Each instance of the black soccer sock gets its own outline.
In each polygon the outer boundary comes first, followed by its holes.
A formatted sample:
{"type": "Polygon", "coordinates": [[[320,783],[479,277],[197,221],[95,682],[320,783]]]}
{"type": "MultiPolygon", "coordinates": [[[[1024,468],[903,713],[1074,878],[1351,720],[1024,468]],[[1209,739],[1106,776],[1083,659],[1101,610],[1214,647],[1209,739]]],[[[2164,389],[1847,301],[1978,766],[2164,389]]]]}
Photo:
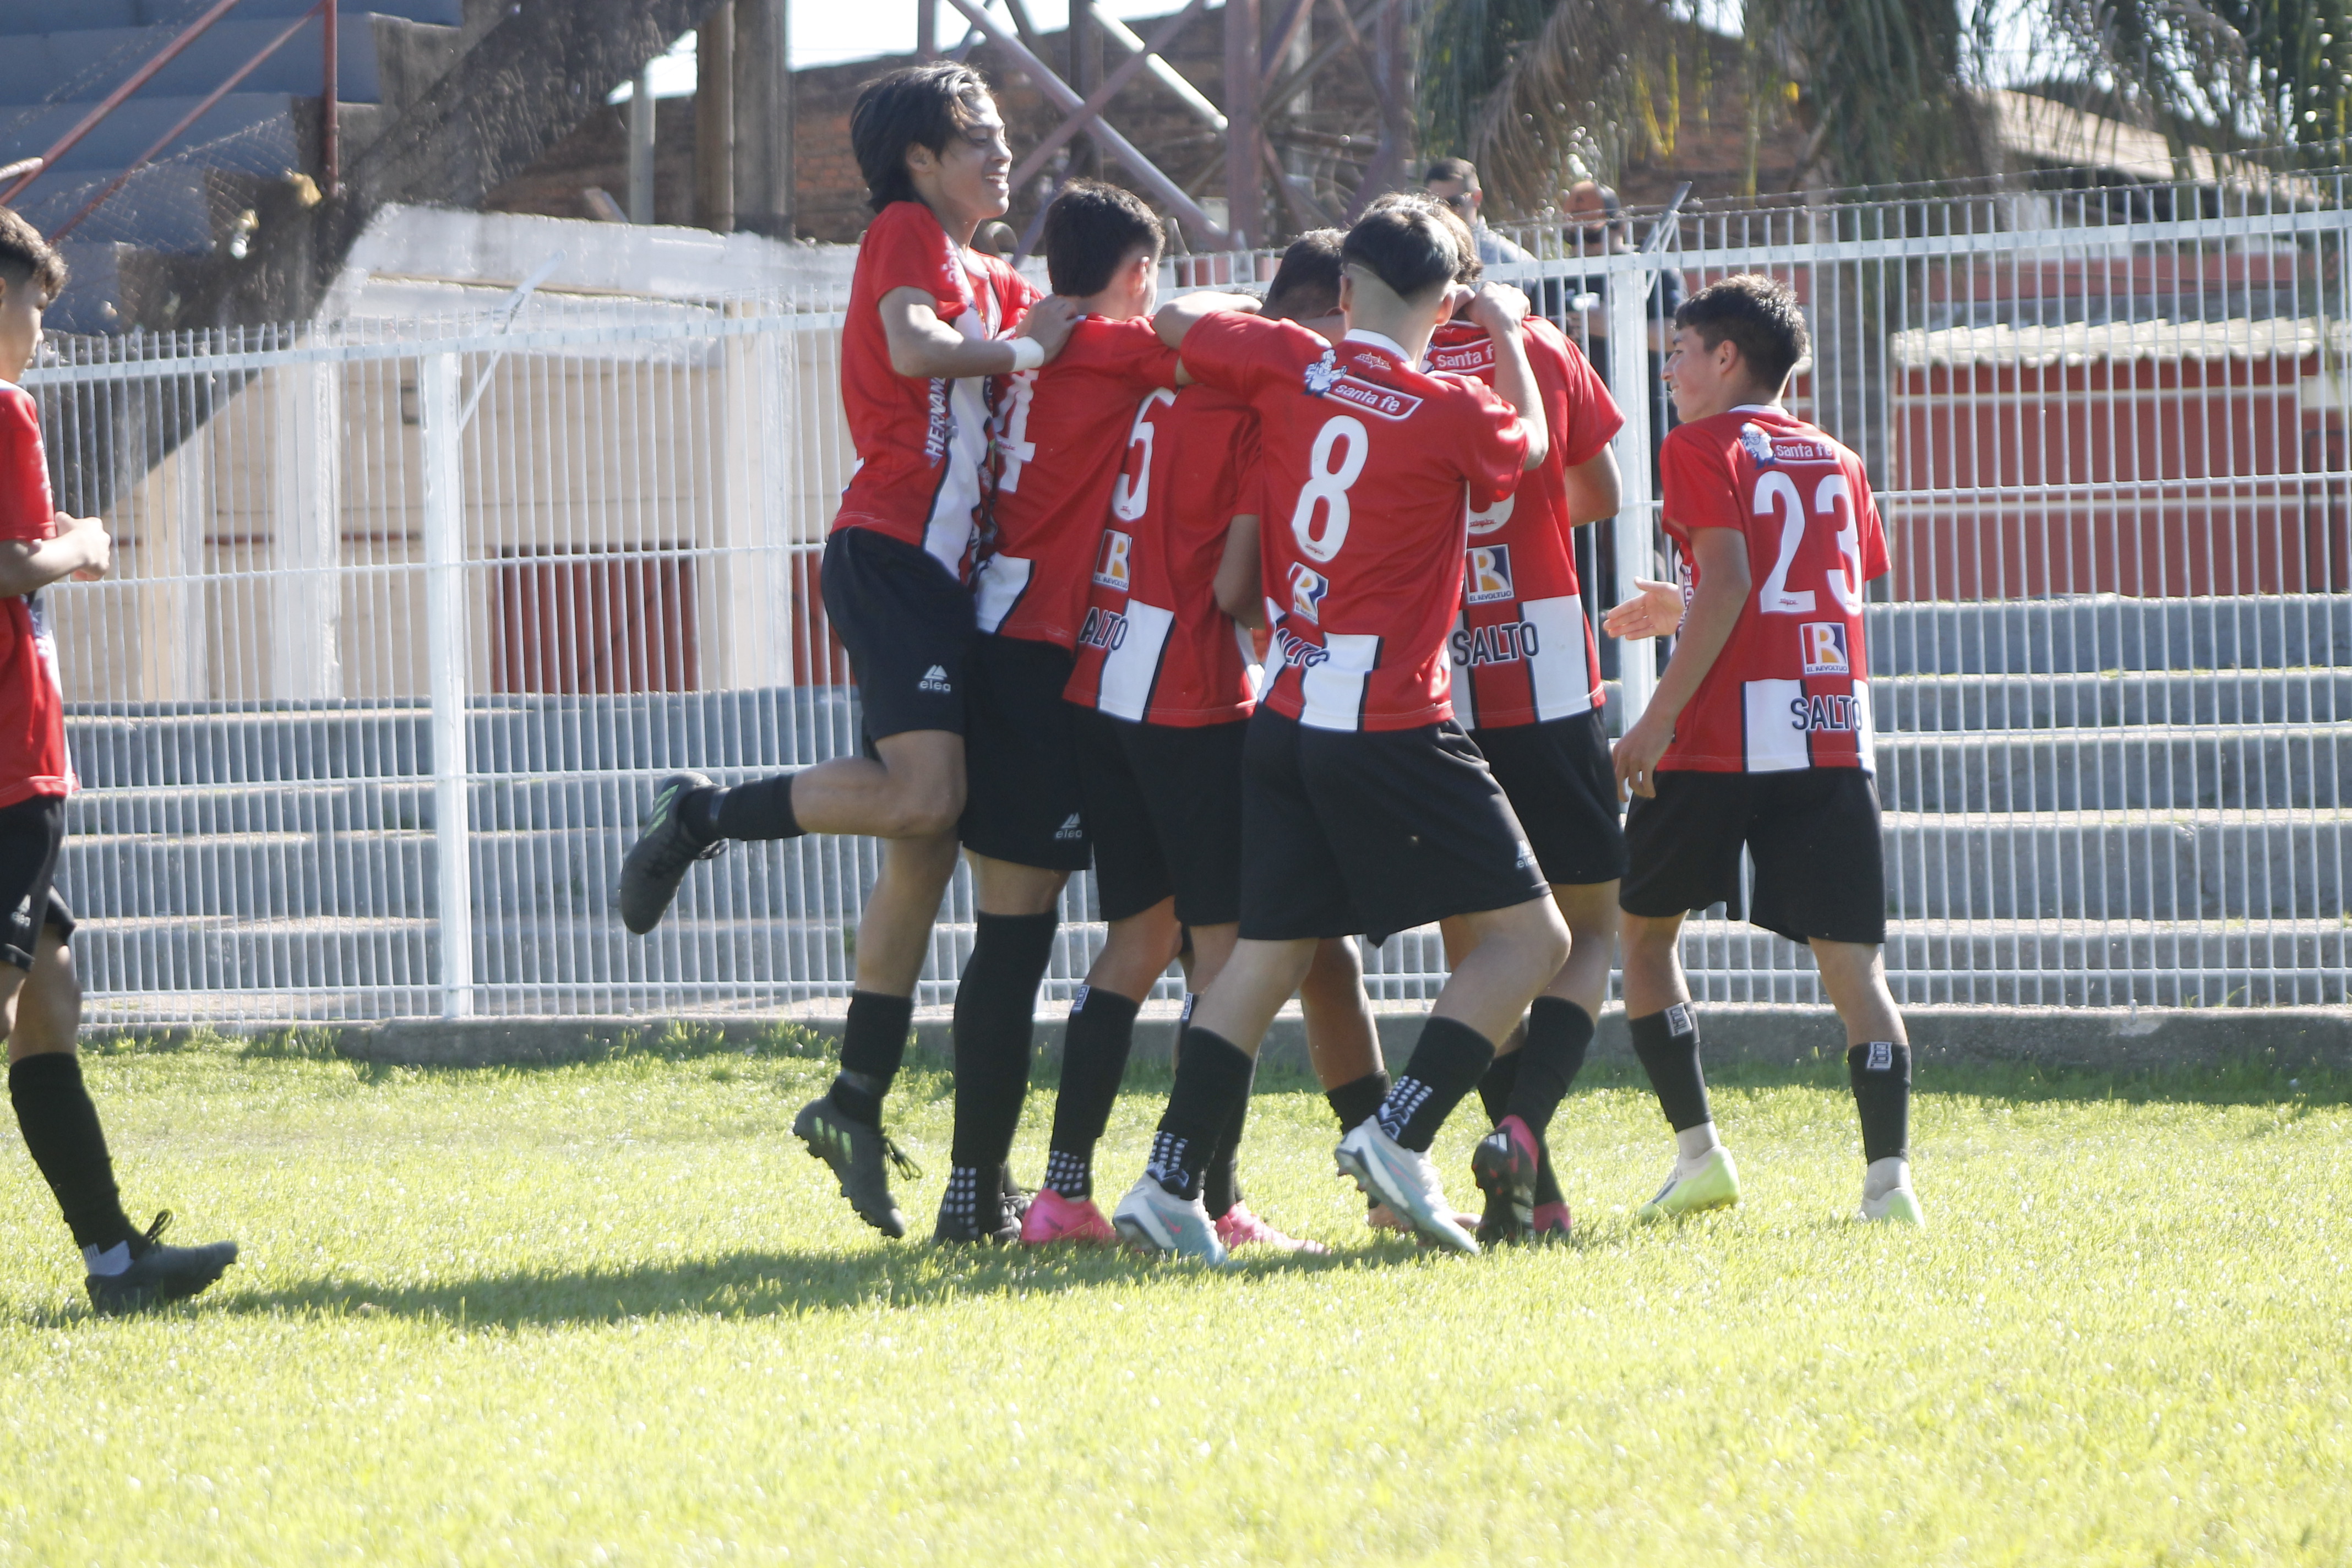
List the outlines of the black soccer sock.
{"type": "Polygon", "coordinates": [[[28,1152],[50,1186],[77,1247],[104,1250],[123,1243],[139,1251],[140,1233],[122,1210],[107,1145],[96,1110],[87,1092],[77,1056],[69,1051],[32,1055],[12,1064],[9,1074],[10,1095],[28,1152]]]}
{"type": "Polygon", "coordinates": [[[1629,1020],[1628,1027],[1634,1048],[1671,1126],[1678,1132],[1713,1121],[1699,1058],[1699,1035],[1692,1005],[1683,1002],[1658,1013],[1629,1020]]]}
{"type": "Polygon", "coordinates": [[[787,839],[801,837],[803,832],[793,809],[792,792],[795,773],[788,773],[701,795],[688,804],[700,812],[689,811],[685,819],[706,838],[718,837],[751,841],[787,839]]]}
{"type": "Polygon", "coordinates": [[[992,1170],[1008,1157],[1025,1097],[1033,1046],[1035,1001],[1058,926],[1057,913],[1023,916],[977,915],[974,947],[960,978],[953,1011],[953,1048],[956,1086],[951,1158],[954,1166],[992,1170]]]}
{"type": "Polygon", "coordinates": [[[1497,1055],[1479,1080],[1477,1087],[1482,1104],[1490,1123],[1498,1123],[1507,1112],[1508,1103],[1517,1081],[1525,1050],[1524,1046],[1521,1050],[1507,1055],[1497,1055]]]}
{"type": "Polygon", "coordinates": [[[1472,1026],[1456,1020],[1433,1016],[1427,1020],[1413,1052],[1377,1113],[1383,1131],[1404,1147],[1426,1153],[1443,1123],[1461,1100],[1471,1092],[1494,1059],[1494,1045],[1472,1026]]]}
{"type": "Polygon", "coordinates": [[[1049,1148],[1046,1186],[1075,1201],[1091,1196],[1091,1158],[1116,1100],[1130,1051],[1139,1003],[1118,994],[1097,986],[1081,985],[1066,1027],[1061,1076],[1049,1148]]]}
{"type": "Polygon", "coordinates": [[[1532,1003],[1528,1022],[1527,1044],[1517,1055],[1521,1061],[1516,1083],[1507,1097],[1506,1114],[1517,1115],[1540,1141],[1586,1058],[1595,1029],[1594,1019],[1575,1003],[1544,994],[1532,1003]]]}
{"type": "MultiPolygon", "coordinates": [[[[1206,1209],[1213,1218],[1223,1215],[1240,1204],[1243,1196],[1237,1168],[1237,1154],[1245,1129],[1248,1109],[1248,1094],[1245,1090],[1219,1140],[1203,1175],[1203,1197],[1206,1209]]],[[[1253,1083],[1255,1062],[1252,1059],[1253,1083]]]]}
{"type": "Polygon", "coordinates": [[[1326,1091],[1326,1098],[1344,1134],[1375,1114],[1392,1085],[1389,1075],[1382,1069],[1342,1084],[1326,1091]]]}
{"type": "Polygon", "coordinates": [[[1185,1030],[1168,1106],[1159,1124],[1146,1173],[1172,1195],[1188,1200],[1201,1196],[1208,1165],[1225,1131],[1234,1124],[1237,1109],[1245,1107],[1255,1072],[1255,1059],[1218,1035],[1195,1027],[1185,1030]]]}
{"type": "Polygon", "coordinates": [[[871,1125],[879,1126],[881,1103],[902,1063],[911,1024],[912,998],[854,990],[848,1005],[840,1053],[840,1069],[829,1092],[845,1115],[871,1125]]]}
{"type": "MultiPolygon", "coordinates": [[[[941,1205],[941,1217],[960,1222],[968,1227],[976,1226],[983,1195],[992,1203],[996,1202],[998,1176],[995,1167],[986,1169],[960,1163],[951,1165],[941,1205]]],[[[992,1212],[990,1229],[994,1229],[994,1215],[992,1212]]]]}
{"type": "Polygon", "coordinates": [[[1865,1160],[1871,1163],[1888,1158],[1908,1159],[1908,1132],[1913,1060],[1907,1043],[1877,1042],[1852,1047],[1847,1054],[1850,1079],[1861,1121],[1865,1160]]]}

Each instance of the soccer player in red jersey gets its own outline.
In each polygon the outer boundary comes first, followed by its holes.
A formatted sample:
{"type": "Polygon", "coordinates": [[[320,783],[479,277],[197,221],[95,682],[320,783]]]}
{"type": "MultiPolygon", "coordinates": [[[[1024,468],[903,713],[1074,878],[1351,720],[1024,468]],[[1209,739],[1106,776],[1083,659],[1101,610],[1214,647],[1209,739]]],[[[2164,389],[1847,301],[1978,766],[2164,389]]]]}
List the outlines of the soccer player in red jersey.
{"type": "Polygon", "coordinates": [[[1398,931],[1462,913],[1480,941],[1454,969],[1405,1068],[1374,1115],[1340,1141],[1339,1166],[1435,1242],[1473,1253],[1425,1152],[1439,1125],[1484,1073],[1499,1041],[1568,956],[1567,934],[1510,806],[1451,713],[1444,644],[1455,615],[1465,486],[1473,506],[1492,506],[1546,453],[1544,414],[1517,332],[1525,297],[1489,287],[1472,309],[1498,342],[1498,395],[1477,383],[1419,370],[1431,331],[1453,312],[1460,245],[1433,214],[1402,206],[1367,214],[1345,241],[1341,302],[1349,331],[1337,346],[1294,324],[1264,321],[1215,297],[1179,300],[1156,318],[1162,336],[1182,353],[1185,376],[1247,398],[1258,413],[1265,505],[1285,570],[1266,584],[1276,607],[1270,673],[1246,735],[1241,940],[1193,1016],[1145,1175],[1121,1200],[1113,1220],[1130,1243],[1221,1261],[1225,1254],[1200,1199],[1199,1171],[1249,1087],[1255,1050],[1276,1012],[1300,984],[1321,938],[1398,931]]]}
{"type": "MultiPolygon", "coordinates": [[[[1243,398],[1198,384],[1147,395],[1135,414],[1110,510],[1092,559],[1091,587],[1066,696],[1074,707],[1080,775],[1103,914],[1115,924],[1153,909],[1171,910],[1190,937],[1185,1016],[1230,957],[1237,931],[1241,888],[1243,738],[1253,705],[1253,649],[1221,600],[1235,594],[1255,609],[1256,414],[1243,398]]],[[[1089,986],[1071,1014],[1046,1178],[1024,1223],[1024,1242],[1115,1239],[1092,1197],[1091,1160],[1120,1083],[1136,1004],[1089,986]]],[[[1203,1200],[1223,1245],[1322,1250],[1270,1227],[1242,1202],[1235,1161],[1245,1117],[1246,1100],[1205,1163],[1203,1200]]],[[[1344,942],[1318,959],[1348,986],[1343,1006],[1328,1006],[1310,982],[1310,1051],[1345,1051],[1348,1080],[1378,1070],[1377,1047],[1344,942]]],[[[1297,307],[1319,316],[1336,308],[1339,233],[1295,242],[1268,291],[1268,314],[1297,307]]],[[[1377,1092],[1355,1120],[1378,1106],[1377,1092]]]]}
{"type": "MultiPolygon", "coordinates": [[[[1620,478],[1609,445],[1623,416],[1580,351],[1547,321],[1530,316],[1521,339],[1544,404],[1550,451],[1509,498],[1469,516],[1462,611],[1450,640],[1454,709],[1528,832],[1570,935],[1570,956],[1503,1047],[1478,1087],[1495,1129],[1473,1153],[1473,1172],[1487,1198],[1480,1241],[1565,1237],[1571,1221],[1548,1152],[1547,1128],[1584,1061],[1611,977],[1624,852],[1595,644],[1576,574],[1573,530],[1617,512],[1620,478]]],[[[1429,368],[1494,383],[1495,342],[1479,323],[1460,318],[1441,324],[1430,343],[1429,368]]],[[[1443,926],[1450,955],[1466,949],[1471,936],[1458,919],[1443,926]]],[[[1473,252],[1459,279],[1472,283],[1481,270],[1473,252]]]]}
{"type": "MultiPolygon", "coordinates": [[[[973,875],[978,912],[975,942],[956,992],[954,1031],[957,1089],[953,1163],[935,1234],[940,1242],[1011,1241],[1019,1237],[1028,1200],[1003,1173],[1026,1092],[1037,991],[1055,939],[1061,888],[1090,858],[1070,704],[1064,700],[1093,577],[1102,575],[1097,549],[1140,396],[1174,388],[1176,359],[1150,324],[1163,230],[1141,200],[1114,186],[1086,180],[1069,184],[1046,211],[1041,239],[1055,293],[1083,312],[1050,367],[1016,373],[999,398],[996,484],[973,580],[979,634],[966,665],[968,797],[959,830],[973,875]]],[[[1090,969],[1065,1054],[1065,1071],[1122,1070],[1135,1008],[1174,955],[1178,931],[1168,908],[1112,908],[1108,941],[1090,969]]]]}
{"type": "Polygon", "coordinates": [[[87,1293],[96,1311],[110,1316],[197,1294],[215,1281],[238,1255],[234,1241],[182,1248],[160,1241],[167,1215],[142,1234],[123,1212],[104,1134],[80,1073],[76,1048],[81,997],[68,943],[76,921],[53,881],[64,832],[65,799],[77,786],[67,752],[61,686],[42,593],[60,580],[100,580],[110,567],[110,536],[99,518],[70,518],[54,509],[35,401],[17,383],[38,346],[43,309],[67,281],[64,265],[30,223],[0,207],[0,1032],[6,1037],[10,1097],[28,1151],[51,1188],[85,1264],[87,1293]]]}
{"type": "Polygon", "coordinates": [[[1794,295],[1774,279],[1747,273],[1696,292],[1678,310],[1666,374],[1683,423],[1665,438],[1662,460],[1665,529],[1675,548],[1679,584],[1644,584],[1643,595],[1611,611],[1604,629],[1623,638],[1680,633],[1652,702],[1615,746],[1615,775],[1634,795],[1627,824],[1629,869],[1622,885],[1624,992],[1633,1041],[1678,1140],[1675,1170],[1642,1215],[1654,1219],[1738,1203],[1737,1168],[1717,1137],[1699,1063],[1697,1029],[1677,947],[1685,913],[1722,902],[1739,919],[1742,845],[1755,863],[1753,923],[1807,944],[1848,1034],[1847,1058],[1867,1163],[1861,1214],[1866,1219],[1922,1223],[1907,1165],[1911,1064],[1906,1035],[1884,976],[1885,889],[1864,644],[1864,584],[1889,570],[1881,523],[1862,464],[1853,452],[1780,406],[1787,380],[1808,349],[1808,333],[1794,295]]]}
{"type": "Polygon", "coordinates": [[[1001,259],[970,247],[976,226],[1007,211],[1010,161],[1002,118],[979,75],[945,61],[896,71],[865,85],[851,112],[851,138],[877,217],[861,241],[843,340],[843,398],[858,463],[834,521],[821,568],[827,617],[847,649],[860,693],[866,753],[720,790],[699,773],[674,773],[658,784],[648,826],[623,865],[619,903],[627,928],[642,934],[659,921],[688,868],[732,839],[779,840],[811,832],[866,835],[885,839],[881,870],[862,911],[839,1077],[795,1119],[794,1132],[832,1168],[859,1216],[893,1237],[905,1232],[885,1163],[912,1169],[880,1129],[880,1105],[902,1058],[932,924],[954,866],[965,790],[964,658],[975,634],[967,579],[979,518],[992,484],[989,425],[996,377],[1041,366],[1061,348],[1076,311],[1066,301],[1046,300],[1001,259]]]}

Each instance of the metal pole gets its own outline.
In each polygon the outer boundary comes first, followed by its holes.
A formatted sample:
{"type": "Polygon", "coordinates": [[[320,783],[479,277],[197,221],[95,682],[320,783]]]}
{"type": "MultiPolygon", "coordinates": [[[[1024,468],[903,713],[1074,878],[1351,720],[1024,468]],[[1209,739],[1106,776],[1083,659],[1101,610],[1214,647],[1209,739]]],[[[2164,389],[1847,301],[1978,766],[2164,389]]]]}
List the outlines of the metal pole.
{"type": "Polygon", "coordinates": [[[444,1018],[467,1017],[474,1013],[468,799],[467,684],[467,618],[461,476],[458,356],[454,353],[427,353],[420,359],[417,397],[423,451],[423,528],[425,560],[425,632],[430,710],[429,731],[435,779],[436,879],[440,986],[444,1018]]]}
{"type": "MultiPolygon", "coordinates": [[[[1651,430],[1654,390],[1649,385],[1647,301],[1656,272],[1640,265],[1608,273],[1610,331],[1610,384],[1625,418],[1613,444],[1621,478],[1621,507],[1614,521],[1616,602],[1624,603],[1639,596],[1636,577],[1652,577],[1655,531],[1651,510],[1653,468],[1651,430]]],[[[1654,644],[1643,641],[1624,644],[1621,650],[1621,724],[1629,729],[1647,707],[1655,686],[1654,644]]]]}
{"type": "Polygon", "coordinates": [[[1253,249],[1260,240],[1263,215],[1258,144],[1259,20],[1256,0],[1227,0],[1223,7],[1225,19],[1223,105],[1228,121],[1226,160],[1229,247],[1236,250],[1253,249]]]}
{"type": "Polygon", "coordinates": [[[339,0],[321,0],[323,72],[321,104],[320,142],[324,193],[330,198],[340,195],[339,85],[339,0]]]}
{"type": "Polygon", "coordinates": [[[635,225],[650,225],[654,220],[654,188],[656,134],[656,105],[652,94],[651,66],[639,72],[633,85],[627,117],[627,139],[626,209],[629,221],[635,225]]]}
{"type": "Polygon", "coordinates": [[[938,57],[937,37],[937,20],[938,0],[917,0],[917,24],[916,56],[919,61],[928,61],[938,57]]]}

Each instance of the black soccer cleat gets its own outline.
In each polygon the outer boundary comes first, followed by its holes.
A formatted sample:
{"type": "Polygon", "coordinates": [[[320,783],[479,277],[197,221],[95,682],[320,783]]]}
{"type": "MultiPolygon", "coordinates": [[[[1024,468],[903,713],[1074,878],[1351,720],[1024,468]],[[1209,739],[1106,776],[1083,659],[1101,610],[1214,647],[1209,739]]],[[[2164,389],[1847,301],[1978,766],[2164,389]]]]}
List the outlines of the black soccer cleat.
{"type": "Polygon", "coordinates": [[[1013,1183],[1008,1168],[998,1167],[995,1193],[982,1195],[976,1215],[966,1216],[952,1210],[949,1196],[943,1196],[933,1236],[935,1245],[1017,1245],[1033,1193],[1013,1183]]]}
{"type": "Polygon", "coordinates": [[[657,787],[651,812],[637,840],[624,859],[618,892],[619,908],[625,927],[634,934],[648,934],[659,922],[674,899],[684,874],[694,862],[717,857],[726,847],[723,839],[705,844],[688,831],[677,814],[680,804],[691,791],[713,787],[712,780],[698,773],[687,772],[668,775],[657,787]]]}
{"type": "Polygon", "coordinates": [[[860,1218],[892,1239],[904,1237],[907,1223],[889,1185],[886,1162],[909,1181],[920,1177],[920,1169],[879,1126],[860,1121],[844,1112],[829,1093],[802,1108],[792,1127],[812,1156],[824,1161],[835,1175],[841,1193],[860,1218]]]}
{"type": "Polygon", "coordinates": [[[228,1240],[189,1248],[165,1245],[159,1239],[172,1223],[169,1210],[159,1213],[143,1237],[146,1245],[123,1273],[110,1276],[88,1276],[85,1286],[93,1309],[100,1316],[126,1316],[168,1302],[194,1296],[214,1284],[238,1257],[238,1244],[228,1240]]]}
{"type": "Polygon", "coordinates": [[[1542,1155],[1541,1145],[1520,1117],[1507,1115],[1474,1149],[1471,1163],[1475,1179],[1487,1199],[1476,1234],[1481,1243],[1523,1241],[1532,1234],[1535,1191],[1542,1155]]]}

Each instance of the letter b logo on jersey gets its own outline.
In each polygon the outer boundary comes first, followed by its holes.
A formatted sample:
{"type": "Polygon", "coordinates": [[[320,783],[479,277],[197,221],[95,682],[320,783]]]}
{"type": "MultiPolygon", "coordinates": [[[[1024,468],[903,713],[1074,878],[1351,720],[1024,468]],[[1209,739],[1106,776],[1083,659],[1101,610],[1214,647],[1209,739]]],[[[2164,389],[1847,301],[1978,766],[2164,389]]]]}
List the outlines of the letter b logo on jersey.
{"type": "Polygon", "coordinates": [[[1319,621],[1319,605],[1328,592],[1328,580],[1302,563],[1293,563],[1290,575],[1292,612],[1309,620],[1319,621]]]}
{"type": "Polygon", "coordinates": [[[1799,627],[1804,675],[1846,675],[1851,673],[1847,639],[1847,626],[1840,622],[1805,623],[1799,627]]]}
{"type": "Polygon", "coordinates": [[[1476,546],[1467,552],[1465,595],[1466,601],[1473,604],[1489,603],[1512,598],[1514,592],[1509,564],[1507,545],[1476,546]]]}
{"type": "Polygon", "coordinates": [[[1106,530],[1103,535],[1097,566],[1092,576],[1096,584],[1121,591],[1129,590],[1129,558],[1132,543],[1131,536],[1115,530],[1106,530]]]}

